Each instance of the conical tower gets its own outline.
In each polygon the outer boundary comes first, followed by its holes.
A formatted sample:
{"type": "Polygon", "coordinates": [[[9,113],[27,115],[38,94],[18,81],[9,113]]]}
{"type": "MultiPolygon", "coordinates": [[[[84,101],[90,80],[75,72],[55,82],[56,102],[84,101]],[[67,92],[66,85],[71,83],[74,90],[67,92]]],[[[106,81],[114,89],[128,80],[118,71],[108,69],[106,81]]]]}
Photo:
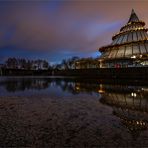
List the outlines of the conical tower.
{"type": "Polygon", "coordinates": [[[101,62],[100,67],[104,68],[121,67],[131,67],[144,66],[148,65],[148,38],[147,29],[143,26],[145,26],[145,22],[139,20],[139,19],[133,9],[130,16],[130,17],[126,25],[121,28],[119,33],[115,34],[112,38],[112,42],[110,45],[102,47],[99,50],[102,54],[100,58],[99,57],[100,64],[101,62]]]}

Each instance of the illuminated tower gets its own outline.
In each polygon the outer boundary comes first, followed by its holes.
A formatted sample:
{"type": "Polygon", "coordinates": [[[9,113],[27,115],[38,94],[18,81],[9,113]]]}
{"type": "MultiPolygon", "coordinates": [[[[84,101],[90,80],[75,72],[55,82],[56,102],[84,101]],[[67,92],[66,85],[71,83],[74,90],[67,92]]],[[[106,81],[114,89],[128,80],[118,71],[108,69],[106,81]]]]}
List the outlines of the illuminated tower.
{"type": "Polygon", "coordinates": [[[129,20],[126,25],[121,28],[119,33],[115,34],[112,38],[112,42],[111,44],[100,48],[99,50],[102,54],[99,59],[101,68],[112,68],[127,67],[131,67],[144,66],[148,65],[148,36],[147,31],[148,29],[143,26],[145,26],[145,22],[139,20],[139,19],[133,9],[132,11],[129,20]]]}

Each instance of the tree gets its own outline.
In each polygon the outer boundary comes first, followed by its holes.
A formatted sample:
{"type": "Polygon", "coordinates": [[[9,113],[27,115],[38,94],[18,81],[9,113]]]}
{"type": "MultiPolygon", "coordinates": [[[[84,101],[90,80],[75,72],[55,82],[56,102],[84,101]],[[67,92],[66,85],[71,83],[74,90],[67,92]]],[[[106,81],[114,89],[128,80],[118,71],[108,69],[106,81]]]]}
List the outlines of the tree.
{"type": "Polygon", "coordinates": [[[49,63],[48,62],[44,60],[43,63],[43,67],[44,69],[48,69],[49,67],[49,63]]]}
{"type": "Polygon", "coordinates": [[[6,63],[6,67],[8,68],[17,69],[18,67],[18,62],[16,58],[8,58],[5,63],[6,63]]]}
{"type": "Polygon", "coordinates": [[[78,61],[79,59],[80,58],[75,56],[71,58],[69,64],[70,68],[73,69],[74,68],[75,70],[76,67],[75,62],[76,64],[77,59],[78,61]]]}
{"type": "Polygon", "coordinates": [[[69,69],[68,63],[66,59],[63,59],[61,63],[61,66],[65,69],[69,69]]]}
{"type": "Polygon", "coordinates": [[[75,56],[74,57],[67,59],[68,60],[64,59],[62,60],[61,65],[63,68],[64,69],[75,69],[75,62],[80,58],[75,56]]]}
{"type": "Polygon", "coordinates": [[[18,63],[18,68],[22,69],[26,69],[27,65],[27,63],[25,59],[17,59],[18,63]]]}
{"type": "Polygon", "coordinates": [[[26,68],[27,70],[31,70],[32,68],[32,61],[28,60],[26,63],[26,68]]]}

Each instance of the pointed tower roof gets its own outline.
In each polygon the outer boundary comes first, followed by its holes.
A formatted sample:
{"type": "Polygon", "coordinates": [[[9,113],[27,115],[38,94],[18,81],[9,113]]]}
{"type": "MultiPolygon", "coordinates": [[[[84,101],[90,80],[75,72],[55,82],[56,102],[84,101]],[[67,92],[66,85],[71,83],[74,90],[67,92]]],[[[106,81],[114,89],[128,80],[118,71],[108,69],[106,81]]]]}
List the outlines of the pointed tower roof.
{"type": "Polygon", "coordinates": [[[139,19],[134,10],[133,8],[128,22],[128,23],[131,22],[138,22],[139,20],[139,19]]]}

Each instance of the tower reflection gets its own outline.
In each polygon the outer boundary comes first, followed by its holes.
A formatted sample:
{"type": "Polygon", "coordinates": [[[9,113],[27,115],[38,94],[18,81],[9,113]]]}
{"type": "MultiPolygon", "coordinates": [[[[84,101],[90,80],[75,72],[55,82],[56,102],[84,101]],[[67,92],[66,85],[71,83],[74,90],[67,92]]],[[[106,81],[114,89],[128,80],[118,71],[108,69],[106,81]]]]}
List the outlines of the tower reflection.
{"type": "Polygon", "coordinates": [[[113,114],[122,120],[121,121],[121,122],[124,127],[128,129],[128,130],[132,135],[135,140],[141,132],[142,131],[147,130],[148,126],[148,88],[144,87],[136,87],[120,85],[101,85],[100,89],[101,87],[102,96],[100,100],[101,103],[111,106],[113,109],[113,114]]]}

